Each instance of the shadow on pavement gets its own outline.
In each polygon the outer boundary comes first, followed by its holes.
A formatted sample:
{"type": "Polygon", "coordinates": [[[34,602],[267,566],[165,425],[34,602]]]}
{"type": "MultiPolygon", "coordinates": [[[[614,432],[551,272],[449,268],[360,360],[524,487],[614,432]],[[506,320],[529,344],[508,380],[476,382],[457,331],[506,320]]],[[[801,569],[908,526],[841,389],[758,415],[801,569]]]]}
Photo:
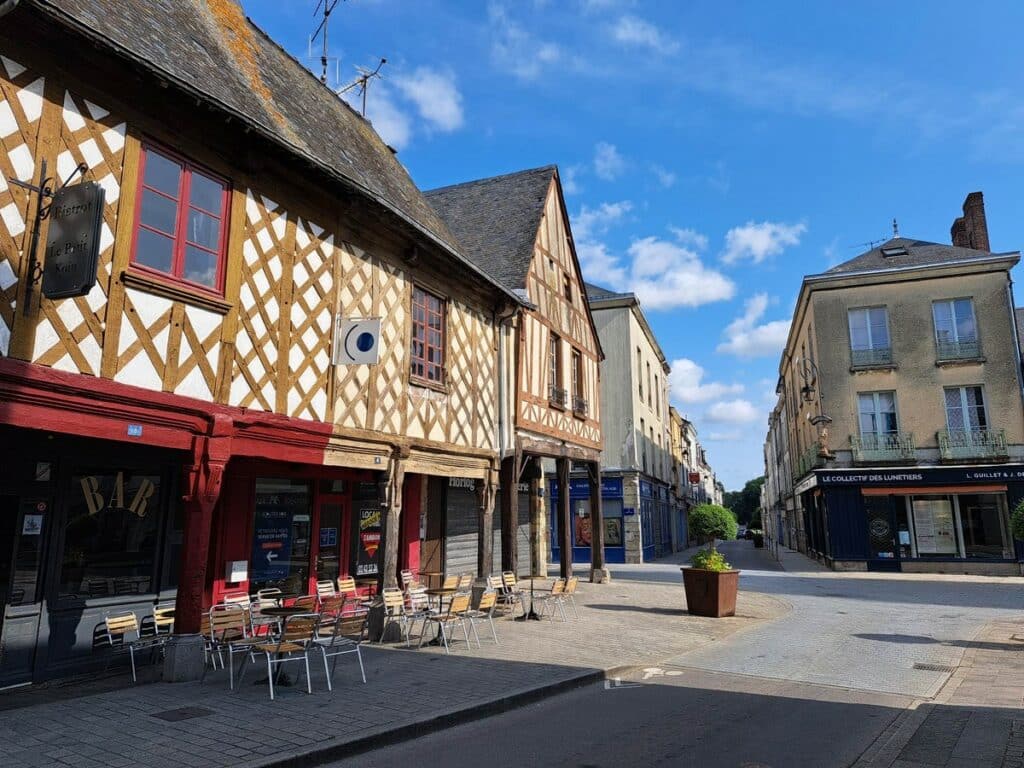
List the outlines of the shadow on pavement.
{"type": "Polygon", "coordinates": [[[939,640],[929,636],[894,634],[856,633],[853,637],[869,640],[899,644],[936,644],[974,649],[997,651],[1021,651],[1024,647],[1024,641],[1008,643],[985,641],[957,640],[939,640]]]}

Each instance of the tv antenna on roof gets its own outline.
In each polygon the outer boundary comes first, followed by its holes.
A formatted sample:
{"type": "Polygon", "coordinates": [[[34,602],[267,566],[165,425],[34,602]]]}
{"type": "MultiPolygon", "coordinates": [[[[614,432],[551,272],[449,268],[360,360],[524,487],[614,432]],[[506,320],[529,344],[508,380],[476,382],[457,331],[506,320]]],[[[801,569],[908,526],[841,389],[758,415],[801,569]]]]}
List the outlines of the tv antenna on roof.
{"type": "Polygon", "coordinates": [[[328,64],[332,59],[335,63],[335,82],[339,79],[337,70],[338,62],[337,57],[328,57],[328,30],[330,15],[341,0],[318,0],[313,16],[323,10],[322,19],[316,30],[309,36],[309,50],[308,55],[310,59],[314,59],[313,50],[313,44],[317,37],[322,36],[322,52],[319,58],[321,66],[321,72],[320,79],[322,83],[327,84],[328,64]]]}
{"type": "Polygon", "coordinates": [[[336,91],[339,96],[344,94],[351,90],[358,88],[362,98],[361,114],[365,118],[368,86],[371,80],[375,78],[383,78],[379,73],[382,68],[387,62],[386,58],[382,57],[375,69],[371,71],[365,68],[356,66],[356,68],[360,75],[357,79],[336,91]]]}
{"type": "Polygon", "coordinates": [[[848,246],[848,248],[867,248],[868,250],[872,250],[878,245],[887,241],[888,238],[884,238],[873,239],[863,243],[855,244],[848,246]]]}

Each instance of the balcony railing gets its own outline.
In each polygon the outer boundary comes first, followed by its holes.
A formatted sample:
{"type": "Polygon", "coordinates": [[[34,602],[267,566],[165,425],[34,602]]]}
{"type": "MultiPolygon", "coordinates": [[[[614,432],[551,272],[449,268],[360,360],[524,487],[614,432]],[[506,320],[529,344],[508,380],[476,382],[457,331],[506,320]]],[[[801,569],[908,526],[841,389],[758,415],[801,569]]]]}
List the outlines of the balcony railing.
{"type": "Polygon", "coordinates": [[[981,357],[981,348],[979,340],[974,340],[963,340],[959,341],[943,340],[937,342],[937,354],[939,360],[950,360],[971,359],[981,357]]]}
{"type": "Polygon", "coordinates": [[[980,459],[991,458],[1004,458],[1008,456],[1005,433],[1002,429],[997,430],[980,429],[976,430],[942,430],[937,432],[941,459],[948,460],[980,459]]]}
{"type": "Polygon", "coordinates": [[[565,408],[568,398],[568,393],[566,389],[558,387],[552,386],[549,391],[549,401],[550,405],[560,408],[565,408]]]}
{"type": "Polygon", "coordinates": [[[903,462],[915,460],[915,447],[913,435],[909,433],[892,433],[890,434],[866,434],[850,437],[851,446],[854,462],[861,463],[884,462],[903,462]]]}
{"type": "Polygon", "coordinates": [[[588,401],[585,399],[574,395],[573,400],[573,412],[575,416],[586,417],[588,413],[588,401]]]}
{"type": "Polygon", "coordinates": [[[851,366],[858,367],[888,366],[892,364],[892,351],[890,346],[869,349],[851,350],[851,366]]]}
{"type": "Polygon", "coordinates": [[[810,470],[824,465],[824,457],[820,456],[821,450],[819,444],[814,444],[800,455],[797,460],[793,476],[795,481],[807,474],[810,470]]]}

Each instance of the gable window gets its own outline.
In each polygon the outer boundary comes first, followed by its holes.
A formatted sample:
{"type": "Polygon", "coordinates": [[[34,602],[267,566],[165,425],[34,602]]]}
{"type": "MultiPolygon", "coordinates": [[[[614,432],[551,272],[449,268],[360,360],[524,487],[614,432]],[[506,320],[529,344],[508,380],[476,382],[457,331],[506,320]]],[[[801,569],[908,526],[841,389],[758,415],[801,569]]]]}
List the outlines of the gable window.
{"type": "Polygon", "coordinates": [[[564,295],[567,301],[571,304],[573,300],[572,282],[569,273],[564,273],[563,277],[564,295]]]}
{"type": "Polygon", "coordinates": [[[443,385],[445,381],[446,309],[445,300],[418,287],[414,287],[412,293],[412,334],[410,348],[410,374],[412,378],[432,384],[443,385]]]}
{"type": "Polygon", "coordinates": [[[652,383],[652,379],[651,366],[649,362],[646,365],[648,390],[647,397],[647,404],[650,408],[652,404],[652,392],[653,388],[652,383]]]}
{"type": "Polygon", "coordinates": [[[645,419],[640,419],[640,440],[642,448],[642,468],[646,474],[648,465],[647,462],[647,453],[646,430],[645,419]]]}
{"type": "Polygon", "coordinates": [[[890,341],[887,320],[887,307],[856,308],[848,311],[851,351],[851,364],[856,367],[890,364],[892,360],[890,341]]]}
{"type": "Polygon", "coordinates": [[[642,355],[640,347],[636,347],[637,373],[637,377],[639,384],[639,395],[642,403],[644,396],[643,376],[642,355]]]}
{"type": "Polygon", "coordinates": [[[584,382],[583,355],[578,349],[572,349],[572,380],[573,412],[578,416],[586,416],[588,403],[585,397],[584,382]]]}
{"type": "Polygon", "coordinates": [[[656,375],[654,379],[655,398],[656,410],[656,415],[660,418],[661,414],[661,410],[660,406],[661,402],[660,393],[660,386],[659,377],[656,375]]]}
{"type": "Polygon", "coordinates": [[[980,348],[972,299],[967,298],[933,302],[933,314],[936,338],[938,359],[944,360],[980,357],[980,348]]]}
{"type": "Polygon", "coordinates": [[[207,290],[221,292],[223,287],[229,189],[226,182],[186,161],[144,145],[141,153],[132,263],[207,290]]]}
{"type": "Polygon", "coordinates": [[[551,333],[549,340],[549,380],[550,384],[549,399],[552,404],[560,407],[564,407],[566,395],[563,385],[561,338],[557,334],[551,333]]]}

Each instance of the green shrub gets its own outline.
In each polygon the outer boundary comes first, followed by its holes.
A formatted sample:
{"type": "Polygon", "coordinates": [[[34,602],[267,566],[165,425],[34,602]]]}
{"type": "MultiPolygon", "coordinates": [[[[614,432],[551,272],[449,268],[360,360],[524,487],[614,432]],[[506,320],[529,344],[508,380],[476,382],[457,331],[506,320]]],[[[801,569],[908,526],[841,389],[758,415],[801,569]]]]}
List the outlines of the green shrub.
{"type": "Polygon", "coordinates": [[[736,518],[731,511],[721,506],[712,504],[702,504],[690,510],[689,517],[689,530],[693,535],[710,539],[709,550],[714,551],[717,540],[732,540],[736,538],[738,529],[736,518]]]}
{"type": "Polygon", "coordinates": [[[1013,537],[1018,540],[1024,541],[1024,499],[1022,499],[1014,508],[1011,514],[1011,529],[1013,537]]]}
{"type": "Polygon", "coordinates": [[[702,550],[691,557],[691,564],[695,569],[699,569],[719,572],[724,571],[731,570],[731,566],[725,559],[724,555],[716,550],[702,550]]]}

